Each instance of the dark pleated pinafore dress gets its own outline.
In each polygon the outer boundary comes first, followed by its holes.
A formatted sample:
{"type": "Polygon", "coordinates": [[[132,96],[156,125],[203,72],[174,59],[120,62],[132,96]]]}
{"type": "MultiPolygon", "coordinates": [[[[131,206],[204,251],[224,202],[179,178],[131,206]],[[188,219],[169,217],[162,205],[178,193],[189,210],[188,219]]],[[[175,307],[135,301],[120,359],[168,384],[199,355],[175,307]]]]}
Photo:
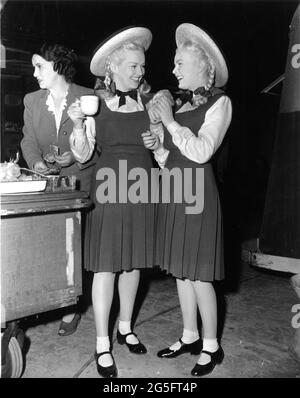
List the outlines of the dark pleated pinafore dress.
{"type": "MultiPolygon", "coordinates": [[[[164,147],[170,151],[165,167],[170,170],[174,168],[179,168],[183,176],[186,168],[191,168],[192,179],[184,178],[185,182],[195,195],[196,175],[196,169],[201,167],[204,171],[204,203],[203,212],[196,214],[186,214],[186,206],[192,205],[184,200],[180,203],[175,203],[174,196],[174,184],[171,183],[170,203],[163,203],[161,198],[157,211],[156,254],[154,262],[164,270],[177,278],[194,280],[209,281],[220,280],[224,278],[222,223],[222,216],[219,196],[211,163],[200,164],[190,160],[182,154],[172,141],[172,135],[165,129],[164,138],[164,147]]],[[[175,119],[180,125],[188,127],[197,137],[200,128],[204,121],[206,112],[222,94],[218,94],[209,98],[207,103],[198,107],[194,110],[175,114],[175,119]]]]}
{"type": "MultiPolygon", "coordinates": [[[[89,213],[87,221],[87,230],[85,244],[85,269],[95,272],[117,272],[150,267],[154,266],[154,238],[155,204],[147,203],[135,203],[130,199],[124,200],[124,192],[127,193],[139,179],[134,173],[135,170],[143,170],[143,176],[149,177],[148,181],[144,177],[143,182],[139,182],[140,190],[132,190],[138,194],[148,188],[149,196],[150,171],[153,166],[153,158],[151,152],[144,147],[141,134],[149,128],[149,119],[146,111],[141,111],[129,113],[113,112],[106,106],[105,101],[101,101],[101,107],[99,113],[95,118],[96,124],[96,134],[97,144],[101,150],[101,154],[96,166],[92,184],[91,198],[94,203],[94,209],[89,213]],[[97,179],[97,174],[109,169],[116,178],[115,190],[116,196],[116,203],[99,203],[99,191],[105,179],[97,179]],[[133,171],[130,181],[123,177],[128,174],[133,171]],[[123,189],[119,188],[121,183],[123,189]]],[[[110,184],[110,191],[114,197],[114,188],[110,184]]],[[[145,201],[145,194],[142,201],[145,201]]]]}

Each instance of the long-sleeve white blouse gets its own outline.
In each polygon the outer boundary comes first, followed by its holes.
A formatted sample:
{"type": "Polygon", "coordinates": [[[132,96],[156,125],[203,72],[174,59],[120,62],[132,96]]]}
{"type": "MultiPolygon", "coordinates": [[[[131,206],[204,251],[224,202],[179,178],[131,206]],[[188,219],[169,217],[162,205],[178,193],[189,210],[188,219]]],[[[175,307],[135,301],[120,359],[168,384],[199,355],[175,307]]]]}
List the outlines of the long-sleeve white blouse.
{"type": "MultiPolygon", "coordinates": [[[[84,123],[83,129],[76,129],[75,127],[70,135],[70,147],[76,160],[81,163],[87,162],[91,157],[93,153],[95,145],[96,139],[96,135],[95,120],[91,117],[87,117],[84,123]]],[[[126,101],[125,104],[119,107],[119,96],[115,96],[111,98],[105,100],[107,107],[112,111],[127,113],[132,112],[140,111],[145,110],[139,93],[136,101],[129,97],[126,97],[126,101]]]]}
{"type": "MultiPolygon", "coordinates": [[[[217,150],[221,144],[231,121],[232,113],[232,107],[230,99],[226,96],[222,96],[210,107],[206,113],[204,122],[198,132],[197,136],[187,127],[181,125],[175,121],[169,124],[167,127],[168,132],[172,135],[172,141],[179,149],[181,153],[189,159],[200,164],[207,163],[217,150]]],[[[158,149],[154,151],[154,156],[160,167],[164,168],[169,152],[163,145],[163,141],[164,133],[162,124],[158,124],[156,127],[151,129],[154,133],[158,135],[160,142],[158,149]]],[[[188,102],[178,110],[178,113],[196,109],[188,102]]]]}
{"type": "Polygon", "coordinates": [[[96,134],[95,121],[93,117],[87,116],[84,122],[84,127],[81,129],[74,128],[69,138],[70,148],[77,162],[83,163],[87,162],[91,157],[93,153],[95,145],[96,139],[96,134]]]}

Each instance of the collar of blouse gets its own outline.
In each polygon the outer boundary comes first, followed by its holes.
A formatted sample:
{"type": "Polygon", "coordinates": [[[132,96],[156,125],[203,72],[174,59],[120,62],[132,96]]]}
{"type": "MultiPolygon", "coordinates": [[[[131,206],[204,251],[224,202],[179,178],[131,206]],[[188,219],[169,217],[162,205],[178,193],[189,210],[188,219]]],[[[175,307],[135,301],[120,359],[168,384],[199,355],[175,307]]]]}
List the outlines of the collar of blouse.
{"type": "Polygon", "coordinates": [[[143,111],[144,109],[140,94],[137,90],[133,90],[135,91],[137,95],[136,96],[137,100],[133,99],[132,96],[127,95],[116,95],[110,98],[106,99],[105,100],[107,107],[112,111],[127,113],[139,111],[143,111]]]}

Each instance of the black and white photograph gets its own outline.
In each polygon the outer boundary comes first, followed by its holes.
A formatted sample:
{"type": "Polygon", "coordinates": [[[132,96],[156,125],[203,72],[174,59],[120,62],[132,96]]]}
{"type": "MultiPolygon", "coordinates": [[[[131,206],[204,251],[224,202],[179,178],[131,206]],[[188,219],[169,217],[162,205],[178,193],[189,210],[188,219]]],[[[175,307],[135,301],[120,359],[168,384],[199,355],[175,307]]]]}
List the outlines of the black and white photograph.
{"type": "Polygon", "coordinates": [[[200,393],[203,379],[298,379],[300,374],[300,4],[297,0],[0,0],[1,28],[1,149],[0,170],[1,378],[38,381],[54,379],[93,379],[99,392],[118,392],[134,395],[144,392],[181,392],[200,393]]]}

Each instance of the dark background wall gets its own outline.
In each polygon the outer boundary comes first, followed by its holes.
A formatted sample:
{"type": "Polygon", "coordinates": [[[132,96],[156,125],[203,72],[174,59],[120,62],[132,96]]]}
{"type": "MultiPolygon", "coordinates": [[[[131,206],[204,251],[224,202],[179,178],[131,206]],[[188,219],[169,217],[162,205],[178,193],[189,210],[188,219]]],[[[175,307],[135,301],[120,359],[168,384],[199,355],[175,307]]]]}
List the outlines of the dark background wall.
{"type": "MultiPolygon", "coordinates": [[[[8,0],[1,11],[1,41],[7,48],[7,68],[3,70],[3,75],[14,69],[17,60],[23,69],[23,74],[26,78],[22,85],[22,94],[39,88],[32,78],[31,57],[32,53],[39,48],[44,41],[61,42],[73,48],[80,57],[76,79],[78,83],[92,87],[95,81],[89,70],[89,62],[94,49],[108,35],[119,29],[129,25],[142,25],[147,27],[153,32],[153,42],[147,54],[147,68],[146,77],[154,90],[174,86],[176,82],[171,73],[175,48],[174,33],[179,23],[188,22],[198,25],[208,31],[220,45],[226,57],[230,75],[227,91],[233,102],[233,120],[227,135],[227,146],[223,156],[227,166],[223,171],[223,182],[220,189],[224,198],[225,216],[232,221],[233,235],[238,235],[244,238],[257,236],[259,230],[272,155],[273,144],[281,89],[281,84],[272,90],[275,95],[261,94],[261,90],[284,73],[289,40],[288,35],[291,20],[299,1],[195,1],[188,0],[182,1],[141,0],[137,1],[82,1],[16,1],[8,0]],[[245,225],[250,226],[246,231],[245,225]]],[[[20,124],[23,112],[19,112],[20,124]]]]}

